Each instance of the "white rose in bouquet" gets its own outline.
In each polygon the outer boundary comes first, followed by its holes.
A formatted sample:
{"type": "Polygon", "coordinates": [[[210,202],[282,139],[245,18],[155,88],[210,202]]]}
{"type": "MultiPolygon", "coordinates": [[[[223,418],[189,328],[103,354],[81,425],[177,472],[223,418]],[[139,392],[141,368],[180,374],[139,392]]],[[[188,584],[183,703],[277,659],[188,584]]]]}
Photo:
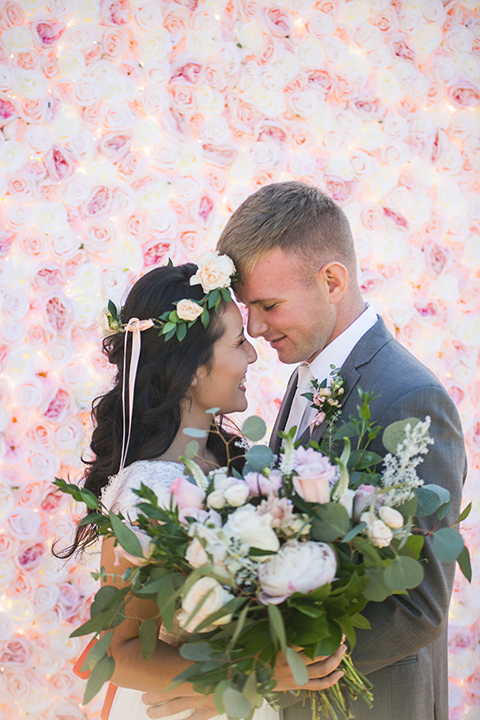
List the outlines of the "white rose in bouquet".
{"type": "Polygon", "coordinates": [[[373,544],[378,547],[385,547],[389,546],[393,538],[393,533],[389,526],[382,520],[377,518],[370,512],[363,512],[359,521],[367,523],[367,533],[373,544]]]}
{"type": "MultiPolygon", "coordinates": [[[[221,584],[214,579],[209,577],[203,577],[196,582],[186,594],[182,601],[182,609],[177,617],[179,625],[188,632],[194,632],[197,627],[210,615],[218,611],[231,600],[235,597],[227,591],[221,584]],[[189,618],[197,606],[205,597],[205,599],[201,607],[189,622],[189,618]]],[[[225,624],[231,621],[231,614],[227,614],[213,622],[211,626],[205,628],[200,632],[207,632],[214,628],[213,626],[225,624]]]]}
{"type": "Polygon", "coordinates": [[[402,528],[404,523],[404,519],[401,513],[397,510],[391,507],[387,506],[382,506],[379,510],[380,519],[391,529],[397,529],[402,528]]]}
{"type": "Polygon", "coordinates": [[[190,565],[194,568],[198,568],[204,565],[209,564],[209,559],[204,547],[198,538],[195,537],[187,548],[185,554],[185,558],[190,565]]]}
{"type": "Polygon", "coordinates": [[[209,508],[217,510],[221,509],[225,506],[226,502],[223,492],[220,490],[215,490],[209,494],[207,498],[207,504],[209,508]]]}
{"type": "Polygon", "coordinates": [[[265,604],[279,604],[295,592],[308,593],[332,581],[335,577],[337,566],[336,556],[332,548],[327,543],[309,541],[304,543],[293,540],[285,543],[278,553],[261,565],[258,575],[262,590],[260,598],[265,604]]]}
{"type": "Polygon", "coordinates": [[[239,479],[238,481],[226,488],[223,494],[225,499],[231,507],[238,507],[244,505],[249,495],[249,487],[247,483],[239,479]]]}
{"type": "Polygon", "coordinates": [[[225,532],[232,535],[248,546],[271,551],[277,551],[280,546],[279,540],[271,526],[272,516],[268,513],[260,515],[252,504],[246,504],[234,511],[229,517],[224,527],[225,532]]]}

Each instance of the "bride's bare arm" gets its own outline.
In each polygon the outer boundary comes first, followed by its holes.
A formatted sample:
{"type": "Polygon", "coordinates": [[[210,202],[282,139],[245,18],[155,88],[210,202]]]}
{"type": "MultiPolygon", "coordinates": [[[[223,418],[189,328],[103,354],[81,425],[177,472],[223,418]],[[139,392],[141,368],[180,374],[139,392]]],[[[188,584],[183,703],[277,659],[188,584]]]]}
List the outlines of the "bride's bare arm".
{"type": "MultiPolygon", "coordinates": [[[[132,598],[125,607],[127,618],[115,630],[110,647],[111,653],[115,661],[115,671],[111,681],[115,685],[139,690],[144,692],[165,693],[165,689],[175,676],[191,665],[191,662],[181,657],[177,648],[158,640],[154,655],[147,661],[142,658],[139,636],[139,626],[137,619],[143,620],[158,615],[158,607],[154,601],[132,598]]],[[[107,584],[112,584],[112,572],[119,576],[132,564],[124,560],[115,566],[114,561],[113,539],[105,539],[102,545],[101,562],[108,576],[107,584]]],[[[193,694],[192,685],[184,684],[166,695],[173,698],[188,694],[193,694]]],[[[115,583],[116,587],[122,587],[122,582],[119,577],[115,583]]]]}

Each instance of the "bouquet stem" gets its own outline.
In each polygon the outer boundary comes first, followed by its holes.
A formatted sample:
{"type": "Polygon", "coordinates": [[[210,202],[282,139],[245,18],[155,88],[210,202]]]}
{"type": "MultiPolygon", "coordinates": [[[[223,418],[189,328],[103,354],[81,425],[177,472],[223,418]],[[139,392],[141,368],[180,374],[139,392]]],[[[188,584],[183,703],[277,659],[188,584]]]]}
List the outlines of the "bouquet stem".
{"type": "Polygon", "coordinates": [[[354,701],[360,696],[370,709],[373,703],[372,683],[354,667],[350,654],[346,653],[339,667],[345,674],[340,681],[332,687],[325,690],[310,693],[312,709],[312,720],[319,720],[322,716],[336,720],[348,720],[354,717],[347,704],[347,698],[354,701]]]}

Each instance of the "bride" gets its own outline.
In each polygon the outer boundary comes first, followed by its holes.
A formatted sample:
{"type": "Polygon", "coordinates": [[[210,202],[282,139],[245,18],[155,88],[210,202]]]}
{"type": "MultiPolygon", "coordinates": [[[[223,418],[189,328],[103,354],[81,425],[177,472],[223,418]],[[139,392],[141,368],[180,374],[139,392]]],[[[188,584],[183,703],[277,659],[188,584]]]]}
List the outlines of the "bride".
{"type": "MultiPolygon", "coordinates": [[[[143,483],[156,491],[169,487],[185,468],[179,461],[191,439],[182,431],[190,426],[210,432],[211,408],[218,408],[219,416],[247,409],[245,383],[248,366],[256,360],[257,354],[245,336],[240,312],[233,302],[227,302],[223,291],[218,307],[208,310],[209,322],[191,321],[194,314],[207,307],[208,295],[216,288],[210,283],[202,284],[200,268],[192,264],[157,268],[147,273],[134,285],[127,298],[118,332],[107,337],[103,344],[109,360],[118,368],[113,388],[96,402],[93,411],[94,428],[91,444],[93,456],[86,469],[84,486],[94,492],[109,511],[121,512],[134,522],[137,497],[132,491],[143,483]],[[186,318],[184,330],[164,335],[158,318],[175,309],[186,318]]],[[[156,602],[134,598],[129,604],[129,617],[116,628],[110,648],[115,661],[115,671],[111,681],[116,689],[108,720],[141,720],[154,717],[173,717],[178,720],[192,716],[192,720],[206,720],[218,714],[212,699],[196,694],[187,683],[166,694],[165,689],[178,674],[191,664],[180,655],[173,639],[160,632],[155,653],[147,662],[142,658],[137,620],[157,616],[156,602]],[[143,692],[151,708],[142,702],[143,692]]],[[[209,433],[200,443],[201,468],[206,472],[226,464],[225,443],[216,433],[209,433]]],[[[112,538],[102,543],[101,562],[111,582],[113,572],[118,578],[130,565],[125,559],[116,564],[112,538]]],[[[69,555],[94,543],[96,539],[95,526],[79,527],[69,555]]],[[[287,665],[280,659],[276,668],[276,678],[281,689],[297,689],[287,665]]],[[[338,665],[327,659],[324,663],[308,661],[311,678],[323,678],[338,665]]],[[[311,680],[313,690],[328,686],[340,679],[338,672],[323,680],[311,680]]],[[[256,712],[256,720],[275,720],[279,715],[268,706],[256,712]]]]}

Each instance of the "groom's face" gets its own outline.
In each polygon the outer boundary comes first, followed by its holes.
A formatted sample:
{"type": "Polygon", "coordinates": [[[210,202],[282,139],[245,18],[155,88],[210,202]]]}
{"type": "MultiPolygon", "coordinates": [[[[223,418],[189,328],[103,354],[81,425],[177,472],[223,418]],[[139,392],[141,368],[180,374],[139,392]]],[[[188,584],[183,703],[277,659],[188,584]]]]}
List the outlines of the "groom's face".
{"type": "Polygon", "coordinates": [[[335,306],[329,302],[328,286],[321,271],[317,273],[305,267],[305,263],[294,255],[276,248],[259,260],[247,280],[237,284],[235,291],[240,301],[248,307],[248,319],[247,330],[251,337],[262,337],[277,351],[279,359],[285,363],[295,363],[303,361],[311,361],[331,340],[335,325],[335,306]]]}

